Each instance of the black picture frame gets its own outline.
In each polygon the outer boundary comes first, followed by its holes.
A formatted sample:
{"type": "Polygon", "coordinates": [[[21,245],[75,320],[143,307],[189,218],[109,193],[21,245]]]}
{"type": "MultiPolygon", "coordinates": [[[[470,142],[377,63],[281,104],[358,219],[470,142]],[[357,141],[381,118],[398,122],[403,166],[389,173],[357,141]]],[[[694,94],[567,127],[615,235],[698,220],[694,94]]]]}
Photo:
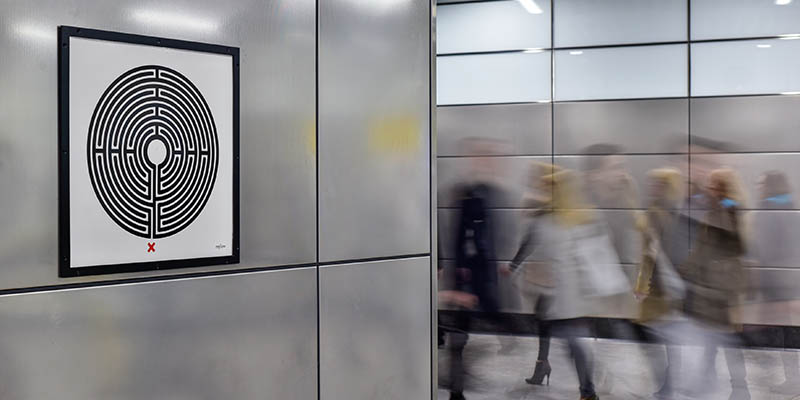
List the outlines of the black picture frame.
{"type": "Polygon", "coordinates": [[[59,250],[58,271],[59,277],[74,277],[92,275],[173,269],[217,265],[236,264],[240,262],[240,197],[239,104],[239,89],[240,53],[239,48],[227,46],[180,40],[68,26],[58,26],[58,134],[59,138],[58,145],[59,158],[58,163],[59,250]],[[102,265],[74,268],[70,267],[71,256],[70,251],[70,188],[69,161],[70,157],[69,140],[70,136],[69,115],[70,108],[69,95],[70,38],[75,37],[134,44],[228,55],[232,58],[233,96],[233,119],[232,123],[233,131],[233,169],[232,186],[233,208],[233,221],[232,254],[228,256],[182,259],[148,262],[102,265]]]}

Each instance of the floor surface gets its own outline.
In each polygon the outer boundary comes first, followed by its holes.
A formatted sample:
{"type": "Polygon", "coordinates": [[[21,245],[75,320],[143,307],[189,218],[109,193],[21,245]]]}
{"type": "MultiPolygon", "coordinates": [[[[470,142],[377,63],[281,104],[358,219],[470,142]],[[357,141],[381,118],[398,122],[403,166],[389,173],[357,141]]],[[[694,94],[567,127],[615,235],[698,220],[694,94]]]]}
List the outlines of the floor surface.
{"type": "MultiPolygon", "coordinates": [[[[535,337],[500,336],[477,334],[471,334],[464,355],[467,373],[465,397],[469,400],[526,399],[579,399],[577,378],[570,360],[567,345],[563,340],[554,339],[551,347],[550,360],[553,370],[549,386],[532,386],[523,381],[532,374],[539,340],[535,337]]],[[[658,387],[654,379],[650,359],[663,368],[664,346],[612,340],[584,339],[594,352],[596,361],[595,381],[600,399],[650,399],[658,387]]],[[[781,350],[745,349],[748,387],[753,399],[800,399],[800,381],[796,382],[796,393],[794,387],[786,393],[772,392],[785,381],[784,358],[799,361],[797,352],[787,353],[785,358],[781,350]]],[[[715,389],[711,395],[701,396],[705,400],[728,399],[731,389],[724,352],[719,351],[716,359],[717,381],[704,383],[715,389]]],[[[699,363],[695,358],[703,352],[701,347],[685,346],[680,350],[684,359],[681,371],[681,382],[690,381],[693,376],[698,376],[697,370],[699,363]]],[[[439,399],[448,399],[448,355],[445,347],[439,349],[439,399]]],[[[679,400],[694,398],[686,395],[680,395],[675,398],[679,400]]]]}

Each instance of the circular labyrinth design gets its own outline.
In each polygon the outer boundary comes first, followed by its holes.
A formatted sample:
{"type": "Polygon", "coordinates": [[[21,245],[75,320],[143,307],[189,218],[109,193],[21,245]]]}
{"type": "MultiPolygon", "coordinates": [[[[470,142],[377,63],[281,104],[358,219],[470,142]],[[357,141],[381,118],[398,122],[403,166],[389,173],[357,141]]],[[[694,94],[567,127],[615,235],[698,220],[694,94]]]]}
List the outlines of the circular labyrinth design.
{"type": "Polygon", "coordinates": [[[122,74],[107,88],[96,105],[89,127],[87,148],[90,179],[96,195],[106,212],[118,225],[131,234],[144,238],[153,239],[169,237],[188,227],[199,215],[210,197],[217,175],[219,146],[216,128],[209,106],[195,85],[179,72],[163,66],[149,65],[132,69],[122,74]]]}

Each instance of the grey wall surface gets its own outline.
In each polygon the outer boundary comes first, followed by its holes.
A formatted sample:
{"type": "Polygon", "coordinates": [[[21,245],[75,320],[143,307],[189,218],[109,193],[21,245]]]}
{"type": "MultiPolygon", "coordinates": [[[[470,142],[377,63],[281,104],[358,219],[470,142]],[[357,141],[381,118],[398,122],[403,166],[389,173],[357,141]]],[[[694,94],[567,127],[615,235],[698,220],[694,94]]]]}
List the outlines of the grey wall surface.
{"type": "Polygon", "coordinates": [[[363,399],[399,400],[429,398],[431,368],[430,327],[429,322],[431,310],[428,296],[430,289],[430,258],[425,257],[406,259],[320,267],[320,387],[322,400],[363,399]]]}
{"type": "MultiPolygon", "coordinates": [[[[314,0],[270,1],[174,1],[161,5],[132,0],[128,1],[13,1],[0,4],[0,47],[4,55],[0,60],[0,170],[0,230],[4,239],[0,245],[0,289],[48,285],[67,282],[104,280],[109,277],[57,279],[57,158],[57,57],[56,34],[58,25],[70,25],[238,46],[241,50],[240,134],[241,138],[241,265],[203,268],[198,270],[309,263],[315,262],[315,237],[316,179],[314,136],[315,106],[315,4],[314,0]],[[202,21],[205,28],[142,18],[142,13],[160,13],[190,17],[188,23],[202,21]]],[[[163,275],[172,271],[134,274],[138,276],[163,275]]]]}
{"type": "Polygon", "coordinates": [[[0,298],[0,313],[4,322],[0,328],[0,352],[3,356],[0,378],[3,399],[108,399],[131,400],[160,399],[262,399],[266,398],[297,399],[316,399],[317,361],[316,268],[299,269],[117,286],[5,296],[0,298]]]}
{"type": "Polygon", "coordinates": [[[332,0],[320,2],[320,100],[319,160],[320,164],[320,261],[328,261],[430,252],[430,191],[429,139],[430,133],[429,84],[430,49],[428,37],[429,6],[426,2],[404,1],[389,2],[332,0]]]}
{"type": "Polygon", "coordinates": [[[390,2],[290,0],[188,1],[11,0],[0,4],[0,222],[0,312],[5,318],[0,339],[0,399],[135,399],[315,399],[430,398],[432,391],[432,334],[431,203],[437,194],[431,191],[431,55],[432,3],[404,0],[390,2]],[[241,264],[64,279],[57,278],[57,26],[69,25],[240,47],[241,264]],[[404,344],[388,363],[384,357],[400,340],[404,344]],[[341,320],[361,327],[355,337],[341,320]],[[319,393],[320,380],[331,392],[319,393]],[[365,385],[364,375],[377,378],[365,385]]]}

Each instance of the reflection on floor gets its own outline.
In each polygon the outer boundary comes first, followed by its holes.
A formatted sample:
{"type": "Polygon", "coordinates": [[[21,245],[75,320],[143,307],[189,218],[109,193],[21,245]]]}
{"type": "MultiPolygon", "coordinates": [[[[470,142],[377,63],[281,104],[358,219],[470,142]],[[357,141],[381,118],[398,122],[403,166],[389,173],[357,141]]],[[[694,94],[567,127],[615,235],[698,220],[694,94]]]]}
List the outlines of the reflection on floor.
{"type": "MultiPolygon", "coordinates": [[[[531,376],[538,346],[538,338],[471,334],[464,355],[467,372],[465,397],[469,400],[532,399],[574,400],[579,398],[577,387],[577,378],[570,360],[565,342],[555,339],[551,346],[550,360],[553,370],[549,386],[533,386],[524,382],[524,378],[531,376]]],[[[594,348],[596,360],[595,381],[601,399],[652,399],[651,394],[658,389],[653,379],[649,359],[662,356],[664,347],[623,341],[586,339],[594,348]]],[[[746,349],[745,354],[749,389],[753,400],[800,399],[800,381],[796,390],[783,394],[773,392],[785,379],[781,350],[746,349]]],[[[728,399],[730,387],[724,352],[720,351],[716,359],[718,379],[715,391],[713,395],[705,396],[704,400],[728,399]]],[[[439,348],[439,399],[448,400],[448,357],[446,348],[439,348]]],[[[682,354],[685,359],[681,379],[686,381],[691,375],[694,364],[692,357],[702,352],[702,348],[687,346],[682,349],[682,354]]],[[[681,400],[689,398],[680,395],[681,400]]]]}

